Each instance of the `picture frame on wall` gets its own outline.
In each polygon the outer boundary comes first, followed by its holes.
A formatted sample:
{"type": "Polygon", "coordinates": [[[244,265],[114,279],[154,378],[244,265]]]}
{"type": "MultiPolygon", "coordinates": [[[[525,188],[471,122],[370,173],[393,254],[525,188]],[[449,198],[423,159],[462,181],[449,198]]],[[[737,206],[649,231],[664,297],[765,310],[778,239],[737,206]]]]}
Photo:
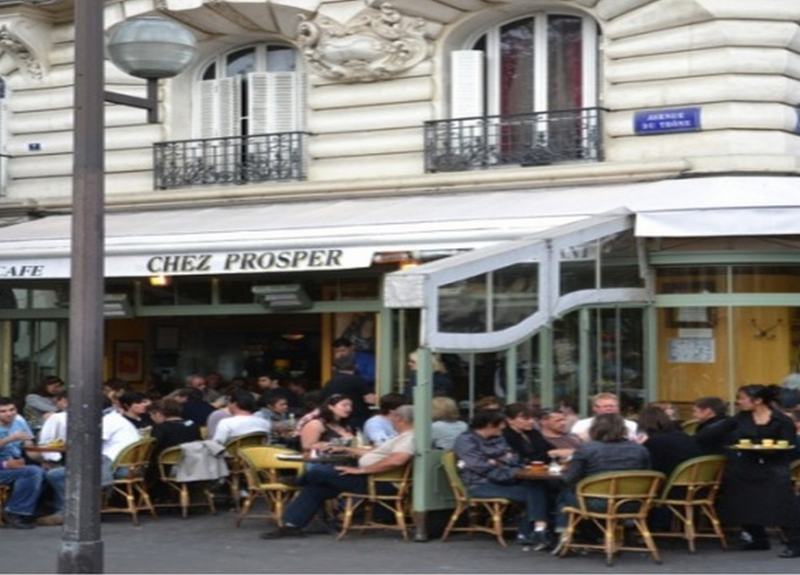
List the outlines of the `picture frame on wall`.
{"type": "Polygon", "coordinates": [[[117,341],[114,345],[114,377],[125,382],[137,382],[142,381],[144,373],[144,343],[141,341],[117,341]]]}

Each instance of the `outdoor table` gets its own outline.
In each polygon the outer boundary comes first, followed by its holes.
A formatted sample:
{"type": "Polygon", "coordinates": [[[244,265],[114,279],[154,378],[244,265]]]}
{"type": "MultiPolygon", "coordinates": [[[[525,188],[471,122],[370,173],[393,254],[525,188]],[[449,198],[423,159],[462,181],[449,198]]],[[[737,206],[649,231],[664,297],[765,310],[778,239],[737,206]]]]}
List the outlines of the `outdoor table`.
{"type": "Polygon", "coordinates": [[[293,461],[307,463],[334,464],[345,465],[353,462],[357,459],[354,455],[341,454],[324,454],[313,457],[301,454],[278,454],[277,459],[284,461],[293,461]]]}
{"type": "Polygon", "coordinates": [[[68,450],[65,444],[61,444],[59,445],[48,445],[36,446],[24,447],[25,451],[32,453],[64,453],[68,450]]]}
{"type": "Polygon", "coordinates": [[[561,472],[555,473],[550,471],[549,467],[545,466],[541,467],[535,467],[529,466],[521,469],[514,475],[518,479],[540,481],[559,481],[563,479],[563,473],[561,472]]]}

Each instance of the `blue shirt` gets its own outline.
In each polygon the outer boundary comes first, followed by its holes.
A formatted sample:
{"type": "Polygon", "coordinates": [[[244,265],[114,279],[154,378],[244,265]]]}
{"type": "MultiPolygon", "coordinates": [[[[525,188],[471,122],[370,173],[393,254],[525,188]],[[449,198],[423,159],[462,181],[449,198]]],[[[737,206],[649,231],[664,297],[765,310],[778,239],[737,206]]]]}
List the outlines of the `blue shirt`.
{"type": "Polygon", "coordinates": [[[364,426],[364,435],[369,442],[374,445],[380,445],[398,434],[387,417],[379,414],[374,416],[367,420],[364,426]]]}
{"type": "MultiPolygon", "coordinates": [[[[28,424],[21,416],[17,415],[15,419],[10,426],[6,426],[0,425],[0,439],[4,439],[15,432],[21,431],[33,436],[32,432],[28,424]]],[[[23,457],[23,441],[13,441],[0,447],[0,461],[10,459],[17,459],[23,457]]]]}

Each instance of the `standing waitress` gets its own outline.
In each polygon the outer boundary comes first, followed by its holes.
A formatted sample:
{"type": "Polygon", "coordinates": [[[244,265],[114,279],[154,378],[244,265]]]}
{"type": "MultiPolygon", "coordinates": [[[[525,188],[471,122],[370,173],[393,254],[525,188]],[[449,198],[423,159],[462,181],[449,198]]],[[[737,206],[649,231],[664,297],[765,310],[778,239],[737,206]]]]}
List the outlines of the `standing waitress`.
{"type": "MultiPolygon", "coordinates": [[[[720,510],[723,523],[741,525],[745,534],[749,535],[749,541],[742,546],[742,550],[765,550],[771,548],[765,529],[772,526],[781,527],[788,538],[787,548],[778,556],[785,558],[800,557],[800,512],[794,492],[789,467],[792,450],[768,450],[764,449],[742,450],[731,449],[724,477],[720,510]]],[[[737,427],[733,438],[737,440],[750,440],[753,445],[762,444],[763,440],[787,441],[790,446],[795,446],[795,432],[793,421],[772,406],[780,389],[776,386],[747,385],[738,389],[736,402],[740,411],[734,417],[737,427]]]]}

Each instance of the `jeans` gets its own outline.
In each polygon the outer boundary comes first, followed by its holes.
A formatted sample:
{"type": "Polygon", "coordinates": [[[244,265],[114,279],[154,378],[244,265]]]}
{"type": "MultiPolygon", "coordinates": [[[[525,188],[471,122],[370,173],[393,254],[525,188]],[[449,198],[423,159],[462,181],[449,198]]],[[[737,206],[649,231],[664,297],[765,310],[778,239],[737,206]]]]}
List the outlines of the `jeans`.
{"type": "Polygon", "coordinates": [[[516,484],[505,485],[487,482],[474,485],[468,488],[469,497],[500,498],[505,498],[525,505],[525,514],[520,521],[518,528],[518,532],[524,535],[530,535],[532,528],[532,523],[538,521],[547,521],[547,497],[545,488],[540,482],[527,481],[516,484]]]}
{"type": "Polygon", "coordinates": [[[13,485],[12,493],[6,505],[6,512],[18,515],[33,516],[42,490],[44,473],[40,466],[27,465],[19,469],[6,469],[0,470],[0,484],[13,485]]]}
{"type": "Polygon", "coordinates": [[[298,482],[302,488],[299,494],[287,507],[283,516],[283,522],[287,525],[301,528],[306,526],[321,508],[326,500],[333,498],[344,492],[366,493],[367,487],[367,478],[363,475],[343,475],[330,465],[318,464],[304,474],[298,482]]]}
{"type": "Polygon", "coordinates": [[[45,473],[45,479],[52,489],[53,491],[53,499],[54,513],[58,514],[63,513],[65,494],[65,467],[60,466],[51,469],[45,473]]]}

